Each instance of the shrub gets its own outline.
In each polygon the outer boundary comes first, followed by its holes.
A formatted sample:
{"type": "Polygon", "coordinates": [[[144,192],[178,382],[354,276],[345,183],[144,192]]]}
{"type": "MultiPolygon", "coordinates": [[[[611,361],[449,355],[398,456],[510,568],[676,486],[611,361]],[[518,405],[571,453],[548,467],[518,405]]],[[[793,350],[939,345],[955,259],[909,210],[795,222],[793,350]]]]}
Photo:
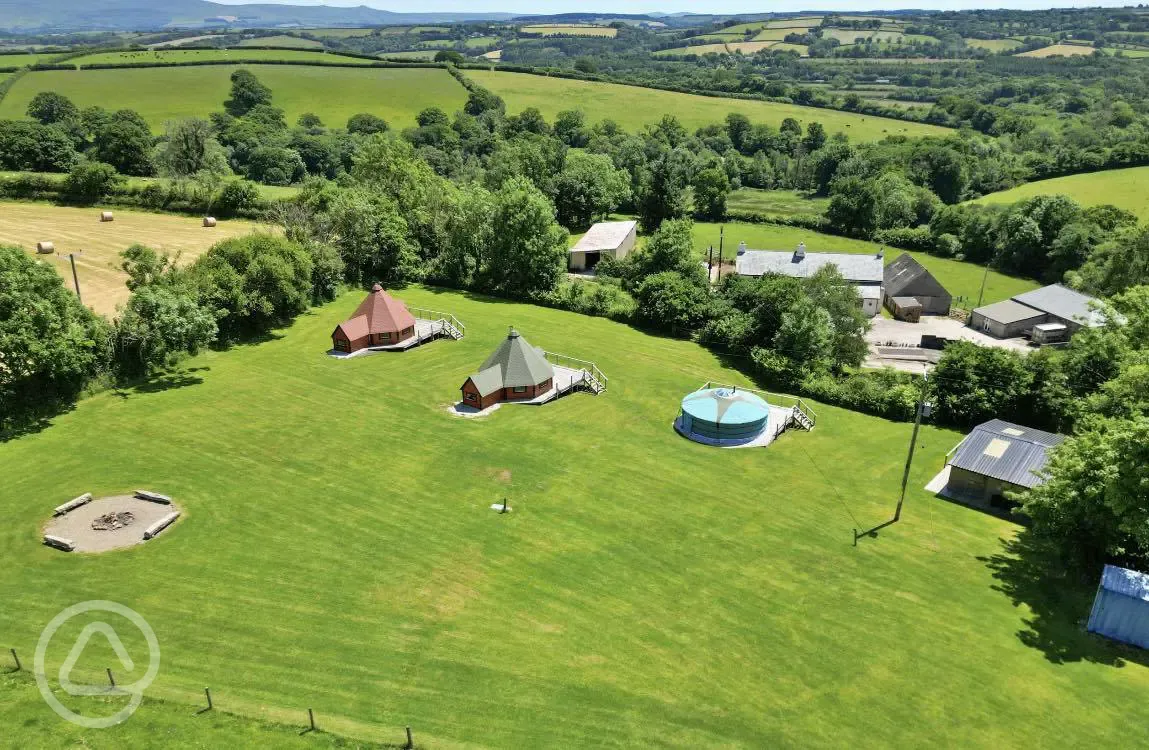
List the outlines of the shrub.
{"type": "Polygon", "coordinates": [[[219,215],[227,217],[252,212],[259,208],[262,202],[259,190],[257,185],[247,180],[233,180],[224,185],[216,201],[216,208],[219,215]]]}

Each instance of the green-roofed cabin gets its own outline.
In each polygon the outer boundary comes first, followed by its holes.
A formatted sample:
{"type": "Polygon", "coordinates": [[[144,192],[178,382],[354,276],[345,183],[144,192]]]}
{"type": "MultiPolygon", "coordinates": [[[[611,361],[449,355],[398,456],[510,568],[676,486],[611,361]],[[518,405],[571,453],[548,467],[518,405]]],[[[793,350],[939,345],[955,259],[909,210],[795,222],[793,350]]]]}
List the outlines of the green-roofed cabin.
{"type": "Polygon", "coordinates": [[[496,350],[490,355],[477,372],[469,376],[461,387],[463,404],[481,410],[499,402],[514,400],[531,400],[548,392],[553,387],[554,369],[546,359],[542,350],[532,346],[515,329],[510,329],[507,336],[496,350]]]}

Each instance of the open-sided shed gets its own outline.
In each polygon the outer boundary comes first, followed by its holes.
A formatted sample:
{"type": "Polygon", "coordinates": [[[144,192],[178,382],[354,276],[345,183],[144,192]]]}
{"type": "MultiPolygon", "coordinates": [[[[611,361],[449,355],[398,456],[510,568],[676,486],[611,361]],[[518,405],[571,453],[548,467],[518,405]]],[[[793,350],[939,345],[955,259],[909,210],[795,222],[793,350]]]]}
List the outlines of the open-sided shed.
{"type": "Polygon", "coordinates": [[[1105,565],[1087,627],[1090,632],[1143,648],[1149,648],[1149,575],[1112,565],[1105,565]]]}

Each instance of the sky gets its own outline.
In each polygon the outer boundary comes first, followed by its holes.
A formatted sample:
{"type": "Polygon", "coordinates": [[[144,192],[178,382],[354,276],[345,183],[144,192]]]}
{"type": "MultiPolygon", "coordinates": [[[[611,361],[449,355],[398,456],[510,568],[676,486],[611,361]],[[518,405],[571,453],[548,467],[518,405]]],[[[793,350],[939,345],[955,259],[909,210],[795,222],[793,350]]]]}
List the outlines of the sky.
{"type": "MultiPolygon", "coordinates": [[[[409,13],[430,12],[503,12],[519,14],[548,14],[568,12],[600,12],[604,14],[628,14],[689,12],[722,14],[743,13],[787,12],[807,10],[850,11],[912,9],[939,10],[959,10],[980,8],[1046,9],[1052,7],[1119,7],[1136,3],[1129,0],[1096,0],[1085,2],[1070,0],[875,0],[841,0],[783,0],[779,1],[747,0],[604,0],[598,2],[575,2],[571,0],[421,0],[415,1],[391,0],[291,0],[291,5],[324,5],[344,7],[364,5],[378,9],[409,13]]],[[[229,4],[240,4],[244,2],[266,2],[275,0],[213,0],[229,4]]]]}

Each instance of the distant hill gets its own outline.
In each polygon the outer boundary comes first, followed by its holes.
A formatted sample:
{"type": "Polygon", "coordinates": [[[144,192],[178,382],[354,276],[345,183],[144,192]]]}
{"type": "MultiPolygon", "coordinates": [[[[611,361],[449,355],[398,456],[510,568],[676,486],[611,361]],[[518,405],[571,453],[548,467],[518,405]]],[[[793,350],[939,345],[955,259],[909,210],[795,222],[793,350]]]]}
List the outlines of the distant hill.
{"type": "Polygon", "coordinates": [[[507,20],[513,15],[505,13],[397,13],[360,6],[355,7],[300,6],[279,4],[226,5],[200,0],[0,0],[0,30],[11,32],[57,32],[100,30],[149,30],[175,27],[186,28],[207,28],[231,26],[270,27],[295,24],[309,26],[334,25],[375,25],[417,23],[441,23],[472,20],[507,20]]]}

